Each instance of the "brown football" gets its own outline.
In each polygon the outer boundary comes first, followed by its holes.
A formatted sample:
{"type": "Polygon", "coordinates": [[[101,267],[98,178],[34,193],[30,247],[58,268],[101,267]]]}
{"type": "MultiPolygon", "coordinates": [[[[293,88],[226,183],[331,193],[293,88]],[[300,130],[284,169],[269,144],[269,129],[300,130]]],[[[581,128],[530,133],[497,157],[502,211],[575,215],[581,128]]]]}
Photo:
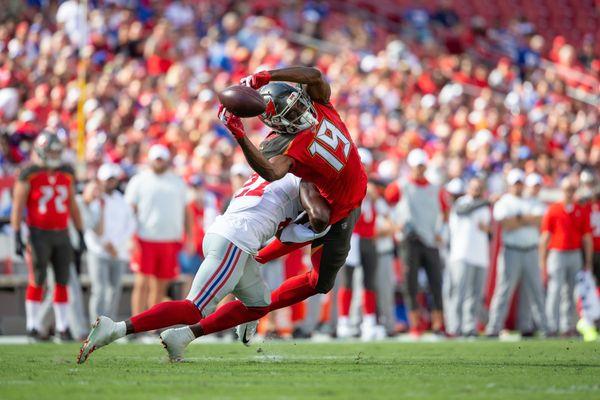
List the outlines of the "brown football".
{"type": "Polygon", "coordinates": [[[235,85],[227,88],[218,94],[219,100],[224,107],[236,116],[243,118],[255,117],[263,113],[266,108],[265,102],[261,95],[255,90],[249,87],[241,85],[235,85]]]}

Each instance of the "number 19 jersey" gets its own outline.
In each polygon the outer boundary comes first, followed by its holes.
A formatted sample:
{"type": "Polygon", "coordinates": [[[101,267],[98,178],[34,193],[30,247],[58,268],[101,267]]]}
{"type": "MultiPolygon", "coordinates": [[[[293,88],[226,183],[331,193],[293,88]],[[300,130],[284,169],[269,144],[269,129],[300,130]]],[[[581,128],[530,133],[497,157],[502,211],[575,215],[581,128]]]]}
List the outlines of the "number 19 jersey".
{"type": "Polygon", "coordinates": [[[246,252],[255,255],[261,247],[275,235],[280,225],[295,219],[302,210],[300,199],[300,179],[292,174],[288,174],[281,179],[270,183],[254,173],[244,185],[234,195],[227,209],[223,215],[217,217],[214,223],[208,228],[207,233],[214,233],[224,237],[246,252]]]}
{"type": "Polygon", "coordinates": [[[341,118],[331,103],[324,104],[313,102],[317,115],[317,123],[315,127],[303,131],[294,136],[283,153],[293,159],[294,163],[290,171],[295,175],[309,182],[314,183],[331,208],[330,225],[346,217],[354,209],[360,206],[366,192],[367,176],[360,159],[357,149],[350,136],[346,127],[341,118]]]}
{"type": "Polygon", "coordinates": [[[29,193],[26,202],[27,214],[26,222],[28,226],[44,230],[64,230],[68,228],[69,208],[69,202],[72,195],[72,188],[75,180],[73,168],[68,165],[64,165],[56,169],[50,169],[37,165],[33,164],[24,168],[19,175],[19,181],[29,184],[29,193]]]}

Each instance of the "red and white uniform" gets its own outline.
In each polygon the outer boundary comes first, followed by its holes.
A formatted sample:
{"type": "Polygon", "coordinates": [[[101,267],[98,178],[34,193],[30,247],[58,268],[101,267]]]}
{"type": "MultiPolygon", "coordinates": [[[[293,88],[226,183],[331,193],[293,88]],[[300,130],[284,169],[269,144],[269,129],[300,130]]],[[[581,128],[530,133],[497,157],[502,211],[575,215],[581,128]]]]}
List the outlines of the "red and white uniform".
{"type": "Polygon", "coordinates": [[[316,185],[320,193],[330,206],[331,210],[330,225],[344,218],[354,209],[360,206],[366,192],[367,176],[355,146],[345,125],[337,112],[330,103],[325,104],[314,102],[318,122],[315,128],[308,129],[297,134],[283,153],[293,159],[294,163],[290,171],[295,175],[316,185]]]}
{"type": "Polygon", "coordinates": [[[249,254],[254,254],[269,240],[274,236],[281,223],[295,219],[302,210],[300,199],[300,179],[292,174],[288,174],[281,179],[270,183],[254,173],[241,189],[235,193],[225,213],[217,217],[214,223],[207,229],[207,234],[214,233],[224,237],[249,254]]]}
{"type": "Polygon", "coordinates": [[[21,174],[20,180],[25,181],[30,185],[29,193],[26,204],[27,210],[27,215],[26,222],[28,226],[44,230],[66,230],[68,226],[69,212],[69,200],[73,194],[72,189],[74,181],[74,173],[71,167],[65,166],[54,170],[33,165],[24,169],[21,174]]]}

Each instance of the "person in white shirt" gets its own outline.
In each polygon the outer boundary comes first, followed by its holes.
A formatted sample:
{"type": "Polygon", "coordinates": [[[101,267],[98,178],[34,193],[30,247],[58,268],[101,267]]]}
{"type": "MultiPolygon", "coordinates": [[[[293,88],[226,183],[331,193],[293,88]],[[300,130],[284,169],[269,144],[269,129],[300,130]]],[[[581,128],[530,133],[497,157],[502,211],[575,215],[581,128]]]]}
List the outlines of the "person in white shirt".
{"type": "Polygon", "coordinates": [[[170,152],[164,145],[155,144],[149,149],[148,156],[150,168],[142,171],[133,176],[126,189],[125,196],[128,203],[133,206],[137,221],[137,241],[139,253],[139,265],[135,265],[135,279],[132,297],[132,312],[138,313],[162,301],[166,295],[168,284],[178,276],[178,255],[185,231],[187,240],[184,248],[189,254],[195,251],[192,236],[192,217],[187,204],[187,186],[182,178],[169,170],[170,162],[170,152]]]}
{"type": "Polygon", "coordinates": [[[92,322],[101,315],[116,317],[121,294],[121,280],[130,258],[130,250],[131,242],[135,228],[135,219],[131,206],[125,201],[124,197],[117,189],[122,172],[120,167],[115,164],[103,164],[99,169],[97,175],[100,192],[98,196],[90,196],[87,192],[83,199],[85,223],[85,239],[88,246],[87,259],[88,270],[91,282],[91,293],[89,305],[89,317],[92,322]]]}
{"type": "Polygon", "coordinates": [[[491,218],[490,203],[483,198],[484,192],[484,182],[478,178],[472,178],[469,182],[466,195],[457,199],[452,208],[449,218],[450,244],[449,266],[453,289],[452,301],[447,309],[448,313],[455,314],[447,320],[452,321],[454,326],[447,327],[449,332],[454,335],[477,336],[477,318],[482,306],[482,294],[489,264],[489,237],[491,218]]]}
{"type": "MultiPolygon", "coordinates": [[[[531,313],[531,300],[528,285],[520,285],[517,315],[517,326],[522,335],[527,336],[531,336],[535,330],[534,322],[531,313]]],[[[543,179],[538,173],[531,173],[526,176],[525,183],[526,190],[525,197],[529,204],[531,214],[541,216],[545,214],[548,205],[542,201],[540,197],[540,192],[543,186],[543,179]]],[[[530,233],[538,242],[541,235],[539,228],[535,226],[530,228],[530,233]]],[[[537,266],[539,269],[539,262],[537,266]]]]}
{"type": "Polygon", "coordinates": [[[520,282],[528,294],[529,303],[536,326],[542,333],[546,333],[547,328],[544,304],[544,296],[539,265],[538,252],[539,227],[543,214],[533,209],[529,200],[523,196],[525,177],[524,171],[518,169],[512,169],[508,174],[506,179],[510,190],[500,198],[494,207],[493,213],[494,219],[500,223],[502,228],[502,247],[497,272],[496,285],[490,307],[490,316],[486,331],[487,335],[493,337],[498,336],[504,325],[510,302],[517,286],[520,282]]]}

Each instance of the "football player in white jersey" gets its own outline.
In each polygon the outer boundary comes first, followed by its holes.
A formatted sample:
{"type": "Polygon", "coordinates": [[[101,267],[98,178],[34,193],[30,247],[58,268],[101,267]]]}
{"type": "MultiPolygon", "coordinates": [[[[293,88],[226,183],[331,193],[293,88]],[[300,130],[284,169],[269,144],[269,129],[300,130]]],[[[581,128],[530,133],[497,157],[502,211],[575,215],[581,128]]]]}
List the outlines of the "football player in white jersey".
{"type": "MultiPolygon", "coordinates": [[[[190,291],[185,300],[163,302],[125,321],[116,322],[103,315],[97,319],[87,339],[82,346],[78,358],[78,363],[83,363],[93,351],[129,334],[149,331],[182,324],[191,325],[212,314],[221,300],[228,294],[233,293],[246,307],[245,312],[256,312],[257,318],[264,314],[264,309],[270,305],[270,291],[260,275],[258,264],[253,257],[263,245],[275,235],[282,241],[299,243],[311,241],[327,234],[330,211],[325,201],[311,183],[304,182],[292,174],[288,174],[282,179],[269,183],[254,173],[243,187],[236,192],[228,208],[223,215],[218,217],[208,230],[203,241],[204,260],[195,277],[190,291]]],[[[180,359],[186,346],[196,337],[188,326],[163,332],[161,339],[172,360],[180,359]]]]}

